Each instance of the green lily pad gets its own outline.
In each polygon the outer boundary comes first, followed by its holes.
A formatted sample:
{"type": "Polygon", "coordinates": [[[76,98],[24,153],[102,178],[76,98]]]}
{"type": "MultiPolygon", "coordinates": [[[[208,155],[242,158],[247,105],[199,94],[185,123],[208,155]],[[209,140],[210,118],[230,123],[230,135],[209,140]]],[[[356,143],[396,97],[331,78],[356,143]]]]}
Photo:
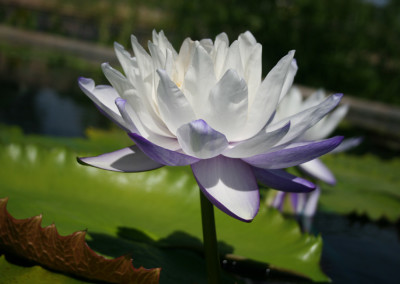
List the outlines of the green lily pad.
{"type": "MultiPolygon", "coordinates": [[[[24,218],[34,215],[43,214],[43,226],[55,223],[60,234],[64,235],[87,228],[92,239],[88,241],[93,249],[107,256],[118,256],[116,252],[123,253],[121,246],[123,229],[134,230],[143,232],[141,244],[152,248],[152,241],[165,245],[165,241],[178,232],[184,232],[191,237],[202,239],[201,223],[198,188],[189,167],[165,167],[155,171],[134,174],[114,173],[79,165],[75,159],[76,153],[58,146],[52,149],[50,140],[39,138],[47,147],[34,145],[27,137],[23,144],[12,144],[0,145],[0,160],[3,165],[7,165],[0,173],[0,181],[1,195],[9,197],[8,211],[16,218],[24,218]]],[[[291,271],[310,278],[315,281],[329,281],[318,266],[323,243],[321,238],[301,233],[296,222],[284,219],[279,212],[262,206],[259,213],[252,223],[248,224],[235,220],[216,209],[217,236],[235,255],[270,264],[275,267],[291,271]]],[[[143,249],[126,246],[126,253],[138,254],[140,250],[143,254],[142,259],[134,258],[133,263],[136,268],[142,265],[156,265],[163,256],[157,253],[150,253],[143,249]]],[[[163,268],[161,275],[161,283],[173,283],[167,281],[163,282],[163,275],[169,276],[180,272],[172,268],[163,268]]],[[[91,143],[96,144],[96,141],[84,141],[85,149],[91,143]]],[[[193,249],[197,246],[191,241],[185,244],[193,249]]],[[[138,243],[136,239],[130,243],[138,243]]]]}
{"type": "Polygon", "coordinates": [[[337,179],[337,183],[334,187],[326,185],[322,185],[322,192],[320,200],[320,206],[322,210],[344,214],[356,213],[358,215],[366,215],[373,220],[384,218],[390,221],[395,222],[400,219],[400,174],[400,157],[395,157],[390,160],[383,160],[373,155],[358,156],[340,154],[336,155],[328,155],[322,158],[325,164],[332,170],[337,179]]]}
{"type": "Polygon", "coordinates": [[[31,266],[25,266],[15,265],[5,259],[4,255],[0,257],[0,267],[1,283],[31,283],[52,284],[56,283],[59,284],[80,284],[85,282],[59,273],[55,273],[45,269],[37,265],[31,266]]]}

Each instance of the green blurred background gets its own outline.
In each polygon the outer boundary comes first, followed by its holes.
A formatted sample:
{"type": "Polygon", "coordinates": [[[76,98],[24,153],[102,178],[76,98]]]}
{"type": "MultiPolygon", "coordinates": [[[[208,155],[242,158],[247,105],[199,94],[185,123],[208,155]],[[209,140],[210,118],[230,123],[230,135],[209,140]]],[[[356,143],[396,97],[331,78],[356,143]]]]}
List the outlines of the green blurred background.
{"type": "Polygon", "coordinates": [[[294,83],[312,88],[323,88],[329,91],[345,93],[347,99],[351,96],[372,101],[366,110],[352,107],[349,115],[353,128],[348,132],[371,137],[365,143],[372,149],[383,144],[382,152],[399,150],[400,128],[396,128],[400,121],[399,107],[400,103],[400,2],[387,0],[339,0],[323,1],[301,0],[251,1],[229,0],[195,0],[191,1],[177,0],[156,1],[152,0],[88,0],[84,1],[70,0],[0,0],[0,81],[2,88],[0,103],[0,122],[20,125],[25,131],[56,135],[81,136],[87,126],[103,127],[108,121],[85,108],[75,118],[82,127],[74,132],[70,129],[47,131],[43,130],[40,119],[41,112],[37,110],[37,93],[44,88],[51,89],[79,106],[88,107],[91,103],[78,89],[76,81],[78,76],[92,77],[99,83],[107,83],[99,67],[100,63],[108,61],[115,67],[120,67],[112,50],[112,45],[115,40],[130,50],[130,34],[135,34],[145,46],[153,29],[163,29],[177,50],[185,37],[194,39],[213,38],[221,32],[226,32],[232,42],[242,32],[250,30],[263,46],[263,68],[264,76],[290,49],[295,49],[299,69],[294,83]],[[380,114],[375,112],[368,113],[376,102],[387,104],[379,108],[380,114]]]}
{"type": "MultiPolygon", "coordinates": [[[[70,0],[51,0],[11,1],[1,0],[0,24],[35,31],[41,31],[51,34],[60,35],[110,47],[114,41],[129,47],[129,34],[134,33],[144,42],[150,37],[152,29],[163,29],[177,48],[182,40],[189,36],[194,39],[209,37],[213,38],[222,31],[226,32],[233,41],[239,33],[250,30],[263,45],[263,54],[264,70],[269,70],[288,50],[297,49],[296,55],[300,68],[296,82],[303,85],[319,87],[393,104],[400,105],[400,32],[400,1],[337,0],[325,1],[301,0],[252,1],[228,0],[194,0],[190,1],[178,0],[157,1],[153,0],[88,0],[84,1],[70,0]]],[[[3,40],[2,45],[2,61],[11,59],[11,55],[6,52],[3,40]]]]}

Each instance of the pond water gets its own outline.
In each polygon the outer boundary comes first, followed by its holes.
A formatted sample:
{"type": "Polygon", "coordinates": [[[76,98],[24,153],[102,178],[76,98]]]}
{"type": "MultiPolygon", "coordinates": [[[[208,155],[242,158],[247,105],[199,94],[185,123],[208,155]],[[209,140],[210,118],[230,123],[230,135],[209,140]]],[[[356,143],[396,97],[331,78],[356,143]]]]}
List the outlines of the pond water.
{"type": "Polygon", "coordinates": [[[365,218],[340,216],[335,214],[328,214],[319,212],[314,219],[313,225],[315,230],[321,234],[324,242],[322,259],[321,264],[323,269],[329,277],[331,277],[334,283],[400,283],[400,276],[399,272],[400,264],[400,224],[378,223],[371,222],[365,218]]]}

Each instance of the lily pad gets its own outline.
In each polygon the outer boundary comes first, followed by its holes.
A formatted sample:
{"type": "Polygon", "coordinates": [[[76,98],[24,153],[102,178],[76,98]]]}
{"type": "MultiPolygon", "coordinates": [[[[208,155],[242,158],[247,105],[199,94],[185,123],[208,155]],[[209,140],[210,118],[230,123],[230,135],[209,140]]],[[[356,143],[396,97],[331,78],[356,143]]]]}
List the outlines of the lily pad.
{"type": "MultiPolygon", "coordinates": [[[[1,195],[9,197],[8,211],[16,218],[24,218],[43,213],[43,226],[55,223],[61,235],[70,234],[75,231],[87,228],[92,240],[87,240],[93,249],[107,256],[116,256],[115,251],[121,252],[121,228],[133,229],[141,232],[155,242],[159,243],[178,232],[184,232],[194,238],[202,239],[199,199],[199,191],[189,167],[165,167],[155,171],[133,174],[113,173],[79,165],[75,159],[76,153],[59,146],[52,148],[48,140],[45,148],[30,143],[28,138],[24,144],[12,144],[0,145],[0,160],[3,165],[7,165],[0,173],[0,181],[1,195]],[[95,246],[102,241],[103,245],[95,246]],[[108,245],[104,245],[104,239],[108,245]]],[[[320,269],[319,262],[322,246],[321,238],[301,233],[296,221],[286,220],[275,210],[262,207],[257,217],[249,224],[238,221],[216,210],[217,238],[233,249],[234,255],[270,264],[274,267],[290,271],[317,281],[329,280],[320,269]]],[[[164,279],[164,275],[170,276],[181,272],[172,268],[162,268],[160,282],[165,283],[175,283],[164,279]]],[[[147,264],[155,265],[162,255],[148,253],[147,264]]],[[[133,266],[151,268],[136,258],[133,262],[133,266]]],[[[189,241],[188,247],[197,247],[189,241]]],[[[126,252],[132,252],[127,245],[126,252]]]]}
{"type": "Polygon", "coordinates": [[[336,213],[345,214],[355,213],[358,215],[366,215],[373,220],[384,219],[393,222],[400,220],[400,174],[400,157],[394,157],[390,160],[384,160],[372,155],[357,156],[351,155],[339,154],[337,155],[328,155],[322,158],[325,164],[332,170],[337,179],[337,183],[334,187],[326,185],[322,185],[322,192],[320,200],[320,206],[322,210],[336,213]]]}
{"type": "Polygon", "coordinates": [[[76,279],[69,276],[58,273],[55,273],[45,269],[37,265],[32,265],[26,266],[16,265],[11,262],[7,261],[4,255],[0,257],[0,267],[1,283],[30,283],[53,284],[55,283],[60,284],[79,284],[84,283],[82,280],[76,279]]]}

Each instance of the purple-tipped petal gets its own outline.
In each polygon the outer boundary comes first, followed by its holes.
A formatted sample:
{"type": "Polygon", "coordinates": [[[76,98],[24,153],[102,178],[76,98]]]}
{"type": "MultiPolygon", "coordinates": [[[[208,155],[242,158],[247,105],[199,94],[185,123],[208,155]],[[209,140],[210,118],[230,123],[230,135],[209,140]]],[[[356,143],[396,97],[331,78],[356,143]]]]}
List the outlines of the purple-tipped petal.
{"type": "Polygon", "coordinates": [[[320,180],[329,184],[332,185],[336,184],[336,181],[334,176],[330,170],[318,159],[314,159],[314,160],[309,161],[298,166],[302,172],[315,179],[320,180]]]}
{"type": "Polygon", "coordinates": [[[240,142],[234,145],[230,149],[226,149],[223,153],[223,155],[228,157],[235,158],[241,158],[254,156],[260,154],[267,152],[281,140],[288,132],[290,128],[290,122],[280,128],[270,132],[267,132],[268,128],[261,130],[258,134],[251,138],[240,142]]]}
{"type": "Polygon", "coordinates": [[[283,170],[267,170],[259,168],[253,167],[253,171],[256,178],[258,182],[269,187],[282,191],[287,192],[309,192],[315,189],[317,187],[309,181],[293,175],[283,170]]]}
{"type": "Polygon", "coordinates": [[[129,135],[139,148],[149,157],[153,160],[159,163],[164,165],[175,166],[180,166],[189,165],[195,163],[199,161],[199,159],[179,152],[166,149],[152,143],[146,139],[139,135],[134,133],[129,133],[129,135]]]}
{"type": "Polygon", "coordinates": [[[138,172],[147,171],[159,168],[165,165],[156,162],[151,159],[144,154],[135,144],[133,146],[125,148],[112,152],[93,157],[77,158],[80,163],[85,165],[89,165],[98,168],[111,171],[124,172],[138,172]]]}
{"type": "Polygon", "coordinates": [[[282,191],[277,191],[272,203],[271,206],[282,212],[283,208],[284,200],[287,193],[286,193],[282,191]]]}
{"type": "Polygon", "coordinates": [[[293,211],[294,209],[295,214],[299,214],[300,206],[299,206],[301,203],[301,196],[306,194],[298,193],[290,193],[290,200],[292,205],[293,211]]]}
{"type": "Polygon", "coordinates": [[[319,187],[317,186],[316,190],[306,195],[309,195],[305,204],[303,212],[303,216],[312,217],[314,216],[316,211],[320,194],[321,191],[319,187]]]}
{"type": "MultiPolygon", "coordinates": [[[[275,118],[276,123],[274,120],[270,126],[270,130],[275,129],[281,127],[289,121],[291,122],[291,127],[288,133],[279,143],[280,145],[284,145],[301,137],[305,132],[316,124],[334,108],[338,105],[343,95],[344,94],[333,94],[327,98],[317,105],[311,107],[293,115],[284,117],[280,119],[278,114],[275,118]]],[[[286,108],[286,104],[284,101],[280,103],[280,108],[286,108]]],[[[297,89],[291,89],[294,91],[297,89]]],[[[279,108],[278,113],[279,115],[279,108]]]]}
{"type": "Polygon", "coordinates": [[[189,155],[197,157],[203,159],[208,159],[216,156],[222,153],[228,146],[228,142],[225,136],[221,133],[215,130],[208,125],[205,121],[200,119],[200,120],[193,121],[178,128],[177,133],[177,137],[178,141],[181,146],[183,151],[189,155]]]}
{"type": "Polygon", "coordinates": [[[192,170],[201,190],[212,203],[218,208],[227,214],[242,221],[249,222],[255,217],[258,211],[260,201],[258,187],[256,180],[250,166],[238,159],[233,159],[222,156],[219,156],[214,158],[201,161],[192,165],[192,170]]]}
{"type": "Polygon", "coordinates": [[[141,126],[141,130],[143,128],[140,123],[139,118],[138,120],[136,113],[131,109],[133,108],[128,108],[129,106],[126,100],[122,98],[118,97],[115,101],[115,103],[118,109],[128,128],[129,132],[131,132],[138,133],[144,135],[138,129],[137,124],[141,126]],[[136,123],[136,124],[135,123],[133,119],[135,119],[136,123]]]}
{"type": "Polygon", "coordinates": [[[267,169],[279,169],[286,168],[298,165],[314,159],[325,154],[329,152],[335,148],[340,144],[343,139],[343,136],[337,136],[332,138],[315,142],[294,143],[285,148],[274,151],[264,154],[257,155],[252,157],[245,158],[241,159],[255,167],[267,169]]]}
{"type": "Polygon", "coordinates": [[[338,147],[334,149],[331,153],[337,153],[349,150],[357,146],[362,143],[363,139],[363,137],[352,137],[354,138],[349,138],[344,140],[338,147]]]}

